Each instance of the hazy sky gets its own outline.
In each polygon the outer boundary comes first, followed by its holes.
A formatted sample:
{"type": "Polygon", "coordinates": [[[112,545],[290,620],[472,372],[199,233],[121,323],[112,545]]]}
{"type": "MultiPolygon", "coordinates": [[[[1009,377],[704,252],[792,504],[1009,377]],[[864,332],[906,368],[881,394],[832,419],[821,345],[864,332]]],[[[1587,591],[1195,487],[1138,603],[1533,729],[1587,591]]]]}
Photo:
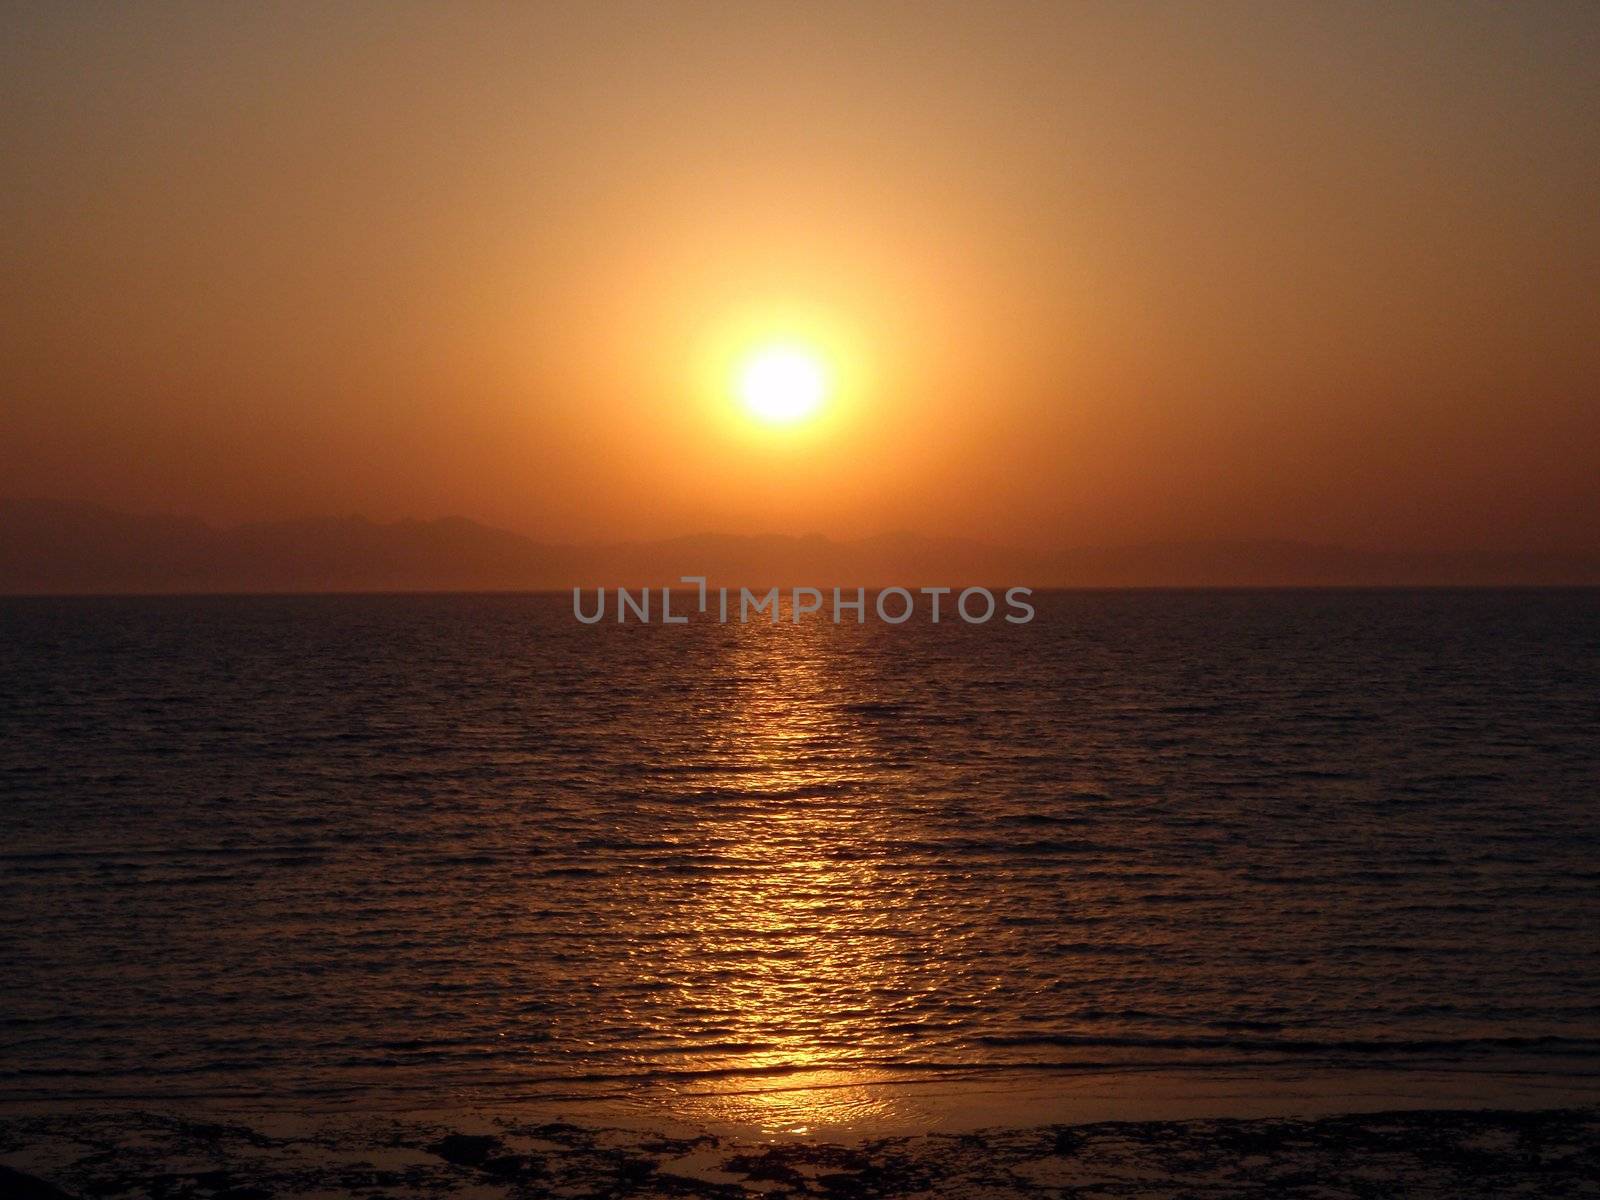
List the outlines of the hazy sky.
{"type": "Polygon", "coordinates": [[[1600,550],[1600,7],[1592,4],[824,4],[4,5],[0,44],[0,491],[234,520],[354,511],[380,518],[464,514],[556,541],[660,536],[707,530],[866,534],[902,528],[1036,546],[1206,537],[1287,537],[1386,548],[1600,550]],[[811,348],[834,383],[821,419],[782,430],[752,423],[729,392],[737,356],[771,337],[811,348]]]}

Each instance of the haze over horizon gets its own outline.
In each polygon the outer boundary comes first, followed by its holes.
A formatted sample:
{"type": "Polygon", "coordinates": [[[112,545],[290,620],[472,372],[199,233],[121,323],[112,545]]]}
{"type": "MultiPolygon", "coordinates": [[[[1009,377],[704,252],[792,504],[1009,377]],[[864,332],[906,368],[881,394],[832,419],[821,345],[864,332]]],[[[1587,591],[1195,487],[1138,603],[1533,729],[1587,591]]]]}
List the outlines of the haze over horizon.
{"type": "Polygon", "coordinates": [[[0,474],[7,492],[234,523],[353,511],[382,521],[458,513],[552,544],[648,540],[712,530],[855,538],[897,528],[1051,551],[1077,546],[1275,539],[1435,554],[1600,553],[1600,335],[1592,280],[1600,276],[1600,9],[1552,2],[1517,5],[911,5],[503,7],[351,4],[325,8],[7,6],[1,50],[0,474]]]}
{"type": "Polygon", "coordinates": [[[1042,552],[1007,545],[895,531],[850,541],[810,535],[703,533],[666,539],[583,544],[548,544],[462,517],[376,522],[360,516],[324,516],[219,527],[188,516],[125,514],[96,505],[0,498],[0,595],[283,592],[514,591],[678,585],[685,575],[705,575],[713,586],[778,588],[843,586],[1149,587],[1560,586],[1600,584],[1600,555],[1457,553],[1411,554],[1277,540],[1177,542],[1079,546],[1042,552]]]}

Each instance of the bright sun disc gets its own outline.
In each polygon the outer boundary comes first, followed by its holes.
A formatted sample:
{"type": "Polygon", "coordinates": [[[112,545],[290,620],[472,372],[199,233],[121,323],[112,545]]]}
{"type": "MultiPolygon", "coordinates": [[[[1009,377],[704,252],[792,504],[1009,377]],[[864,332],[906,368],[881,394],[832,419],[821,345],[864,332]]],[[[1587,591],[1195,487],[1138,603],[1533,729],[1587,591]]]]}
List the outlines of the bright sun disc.
{"type": "Polygon", "coordinates": [[[749,412],[760,420],[774,424],[791,424],[810,416],[820,407],[827,389],[827,379],[822,363],[815,355],[793,347],[768,347],[753,353],[744,363],[738,374],[737,389],[739,397],[749,412]]]}

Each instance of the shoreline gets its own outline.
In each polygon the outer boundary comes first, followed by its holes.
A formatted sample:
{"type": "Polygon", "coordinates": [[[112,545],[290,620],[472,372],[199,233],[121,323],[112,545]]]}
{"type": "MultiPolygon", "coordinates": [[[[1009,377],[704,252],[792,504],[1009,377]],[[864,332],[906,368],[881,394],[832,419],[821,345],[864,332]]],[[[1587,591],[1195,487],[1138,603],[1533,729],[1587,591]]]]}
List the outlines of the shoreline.
{"type": "Polygon", "coordinates": [[[96,1111],[195,1114],[276,1125],[285,1119],[340,1120],[354,1117],[434,1123],[469,1117],[632,1128],[673,1135],[708,1133],[724,1138],[771,1141],[820,1138],[845,1144],[886,1137],[969,1133],[993,1127],[1213,1119],[1317,1118],[1387,1111],[1462,1110],[1543,1110],[1600,1107],[1600,1071],[1591,1059],[1555,1064],[1352,1066],[1122,1064],[1117,1067],[978,1066],[930,1072],[851,1069],[798,1070],[740,1085],[724,1077],[661,1081],[624,1090],[585,1087],[580,1080],[559,1091],[516,1092],[443,1083],[432,1090],[358,1090],[336,1095],[299,1093],[93,1094],[0,1099],[0,1119],[96,1111]]]}
{"type": "Polygon", "coordinates": [[[300,1196],[428,1197],[617,1196],[662,1197],[816,1196],[833,1197],[1090,1195],[1097,1197],[1229,1196],[1239,1198],[1357,1196],[1579,1196],[1600,1194],[1600,1108],[1395,1110],[1319,1117],[1207,1118],[997,1125],[965,1133],[933,1131],[844,1142],[808,1137],[739,1139],[707,1130],[662,1131],[464,1112],[449,1120],[369,1115],[248,1121],[134,1109],[0,1115],[0,1181],[7,1194],[44,1200],[95,1195],[150,1195],[179,1200],[277,1200],[300,1196]]]}

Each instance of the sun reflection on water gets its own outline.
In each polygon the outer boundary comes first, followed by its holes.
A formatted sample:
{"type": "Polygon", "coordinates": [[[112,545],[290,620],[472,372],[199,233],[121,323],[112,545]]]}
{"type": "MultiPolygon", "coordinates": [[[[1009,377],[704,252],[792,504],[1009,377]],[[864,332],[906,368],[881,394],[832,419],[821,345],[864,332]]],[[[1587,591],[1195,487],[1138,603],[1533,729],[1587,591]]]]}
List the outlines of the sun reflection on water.
{"type": "Polygon", "coordinates": [[[727,1075],[686,1086],[672,1104],[681,1115],[797,1135],[831,1127],[880,1121],[894,1115],[894,1089],[873,1085],[870,1064],[905,1035],[890,1029],[931,982],[917,978],[929,965],[907,937],[893,898],[896,881],[882,848],[896,836],[895,819],[872,784],[876,761],[857,719],[848,709],[848,682],[836,674],[839,640],[820,624],[739,627],[727,650],[725,667],[737,684],[732,710],[708,728],[707,758],[727,769],[713,786],[741,795],[745,802],[706,819],[704,842],[720,846],[728,868],[714,873],[691,914],[694,936],[673,944],[698,960],[683,969],[699,988],[693,1004],[720,1021],[727,1075]]]}

